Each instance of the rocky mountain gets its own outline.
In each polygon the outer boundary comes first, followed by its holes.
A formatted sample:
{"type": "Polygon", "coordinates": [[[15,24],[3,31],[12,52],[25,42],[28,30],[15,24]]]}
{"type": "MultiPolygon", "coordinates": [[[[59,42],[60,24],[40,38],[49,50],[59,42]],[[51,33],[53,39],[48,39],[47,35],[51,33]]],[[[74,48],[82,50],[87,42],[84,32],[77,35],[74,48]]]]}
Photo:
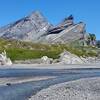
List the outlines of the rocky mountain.
{"type": "Polygon", "coordinates": [[[44,16],[38,11],[33,12],[31,15],[30,15],[19,20],[15,22],[1,28],[0,29],[0,36],[3,38],[10,39],[14,39],[26,41],[38,42],[49,43],[64,43],[72,41],[79,40],[84,38],[86,33],[85,28],[85,24],[81,22],[77,24],[74,23],[74,19],[72,15],[71,15],[63,20],[61,23],[55,26],[54,26],[48,22],[44,16]]]}
{"type": "Polygon", "coordinates": [[[40,36],[47,32],[47,31],[52,25],[49,23],[48,22],[45,18],[39,11],[36,11],[30,14],[30,15],[19,20],[15,22],[1,28],[0,29],[0,34],[2,38],[13,39],[23,40],[28,41],[37,41],[40,36]]]}
{"type": "Polygon", "coordinates": [[[43,37],[41,39],[42,42],[46,42],[45,41],[49,43],[66,43],[71,42],[77,40],[85,40],[87,38],[88,34],[87,35],[85,27],[86,25],[82,22],[80,22],[76,24],[74,23],[74,19],[72,15],[70,15],[70,16],[66,18],[59,24],[58,25],[51,28],[44,37],[44,39],[42,39],[43,37]]]}
{"type": "Polygon", "coordinates": [[[69,26],[65,29],[60,32],[55,34],[54,32],[54,34],[50,34],[45,37],[46,41],[48,41],[50,43],[64,43],[71,42],[77,40],[84,39],[84,34],[85,36],[84,29],[85,31],[84,27],[86,25],[83,23],[77,23],[79,24],[69,26]]]}

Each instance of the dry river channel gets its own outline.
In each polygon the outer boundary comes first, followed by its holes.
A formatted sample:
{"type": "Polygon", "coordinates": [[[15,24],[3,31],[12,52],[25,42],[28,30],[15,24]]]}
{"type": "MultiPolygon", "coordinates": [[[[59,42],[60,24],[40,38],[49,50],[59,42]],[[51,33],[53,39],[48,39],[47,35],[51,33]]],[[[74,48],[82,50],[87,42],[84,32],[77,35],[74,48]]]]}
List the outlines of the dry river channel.
{"type": "MultiPolygon", "coordinates": [[[[2,68],[0,70],[0,100],[28,100],[31,96],[36,94],[37,93],[41,90],[49,87],[50,86],[57,84],[62,83],[79,79],[84,78],[96,77],[100,77],[100,68],[95,68],[95,65],[94,68],[68,68],[57,69],[47,68],[46,70],[46,67],[42,69],[43,68],[37,68],[39,69],[33,68],[2,68]]],[[[69,65],[70,67],[72,66],[70,65],[69,65]]],[[[81,65],[79,66],[81,67],[81,65]]]]}

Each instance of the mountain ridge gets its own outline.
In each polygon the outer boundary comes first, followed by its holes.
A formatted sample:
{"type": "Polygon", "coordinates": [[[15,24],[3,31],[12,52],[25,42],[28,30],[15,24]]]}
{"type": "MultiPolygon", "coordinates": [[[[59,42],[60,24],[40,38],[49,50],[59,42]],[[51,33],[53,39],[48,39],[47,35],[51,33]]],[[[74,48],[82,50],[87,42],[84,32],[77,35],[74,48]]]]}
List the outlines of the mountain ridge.
{"type": "Polygon", "coordinates": [[[85,24],[83,23],[77,23],[75,24],[74,21],[74,17],[71,15],[63,20],[62,22],[55,26],[48,22],[46,18],[44,17],[42,13],[38,11],[35,11],[33,12],[27,16],[26,16],[23,18],[19,20],[14,22],[15,23],[8,24],[8,25],[1,28],[0,29],[0,34],[1,38],[9,39],[13,39],[17,40],[26,41],[46,43],[66,43],[71,41],[78,40],[82,39],[82,37],[87,37],[82,35],[86,35],[86,33],[85,24]],[[54,37],[60,37],[55,41],[54,42],[54,37]],[[78,28],[74,27],[76,26],[74,25],[78,26],[78,28]],[[62,34],[64,35],[62,39],[62,34]],[[83,24],[83,27],[82,25],[83,24]],[[80,31],[81,30],[83,31],[80,31]],[[75,38],[72,38],[73,37],[75,38]]]}
{"type": "MultiPolygon", "coordinates": [[[[36,11],[34,12],[28,16],[25,17],[15,22],[8,25],[9,26],[3,26],[5,27],[1,28],[0,33],[2,32],[3,36],[2,34],[2,38],[13,39],[23,39],[24,41],[24,38],[27,40],[25,37],[25,35],[28,39],[28,37],[33,37],[33,41],[34,40],[34,36],[37,35],[32,33],[37,33],[41,32],[42,34],[43,30],[45,33],[50,26],[51,26],[46,20],[40,13],[41,12],[36,11]]],[[[31,40],[32,38],[29,39],[31,40]]]]}

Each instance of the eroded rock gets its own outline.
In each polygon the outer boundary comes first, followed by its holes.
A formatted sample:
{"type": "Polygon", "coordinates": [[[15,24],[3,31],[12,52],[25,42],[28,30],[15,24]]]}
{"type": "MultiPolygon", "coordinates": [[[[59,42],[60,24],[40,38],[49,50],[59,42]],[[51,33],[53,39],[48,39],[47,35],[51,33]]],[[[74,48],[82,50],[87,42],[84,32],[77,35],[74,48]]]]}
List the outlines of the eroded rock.
{"type": "Polygon", "coordinates": [[[7,58],[6,51],[4,51],[4,53],[3,51],[1,55],[0,53],[0,65],[12,65],[12,60],[11,62],[10,58],[7,58]]]}
{"type": "Polygon", "coordinates": [[[41,59],[42,63],[45,64],[52,64],[53,60],[52,58],[48,58],[47,56],[43,56],[41,59]]]}
{"type": "Polygon", "coordinates": [[[59,63],[62,64],[83,64],[85,62],[81,59],[79,59],[81,58],[77,56],[74,54],[69,53],[71,52],[65,51],[64,52],[60,54],[59,63]]]}

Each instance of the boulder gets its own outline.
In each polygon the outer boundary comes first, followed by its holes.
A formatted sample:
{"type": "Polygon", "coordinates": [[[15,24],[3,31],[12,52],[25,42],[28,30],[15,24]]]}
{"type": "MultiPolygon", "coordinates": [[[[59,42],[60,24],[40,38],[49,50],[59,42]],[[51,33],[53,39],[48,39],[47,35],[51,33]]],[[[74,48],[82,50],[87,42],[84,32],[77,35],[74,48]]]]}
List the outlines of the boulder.
{"type": "Polygon", "coordinates": [[[48,56],[44,56],[41,58],[41,62],[44,64],[51,64],[53,61],[53,59],[51,58],[46,57],[48,56]]]}
{"type": "Polygon", "coordinates": [[[0,53],[0,65],[12,65],[12,62],[9,57],[8,59],[5,51],[4,52],[3,51],[1,55],[0,53]]]}
{"type": "Polygon", "coordinates": [[[48,34],[57,34],[69,27],[69,26],[74,25],[74,19],[72,15],[70,15],[70,16],[64,19],[61,23],[56,26],[51,28],[48,32],[48,34]]]}
{"type": "Polygon", "coordinates": [[[83,64],[85,62],[79,58],[81,57],[79,57],[74,54],[69,53],[71,52],[65,51],[64,52],[60,54],[59,63],[60,64],[83,64]]]}

